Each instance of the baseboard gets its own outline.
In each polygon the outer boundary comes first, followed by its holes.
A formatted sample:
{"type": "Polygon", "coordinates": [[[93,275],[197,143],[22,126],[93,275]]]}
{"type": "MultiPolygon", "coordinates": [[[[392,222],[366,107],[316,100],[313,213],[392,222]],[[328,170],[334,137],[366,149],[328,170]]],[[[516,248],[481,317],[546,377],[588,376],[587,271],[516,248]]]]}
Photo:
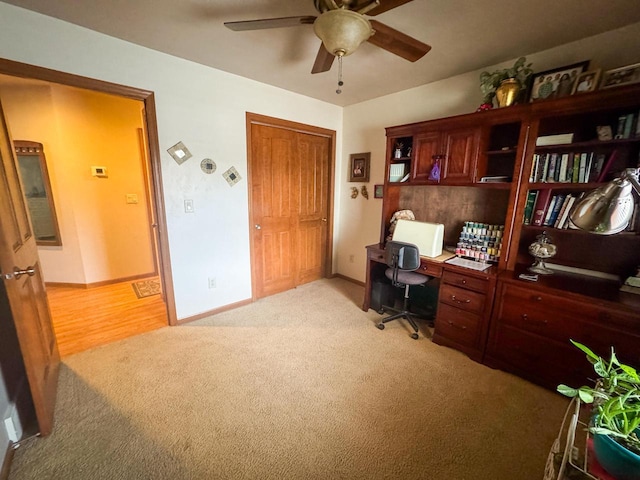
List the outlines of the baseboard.
{"type": "Polygon", "coordinates": [[[333,274],[330,278],[340,278],[360,286],[365,287],[365,282],[359,281],[347,276],[341,274],[335,273],[337,274],[333,274]]]}
{"type": "Polygon", "coordinates": [[[2,466],[0,470],[0,480],[8,480],[12,461],[14,456],[15,449],[14,448],[14,443],[10,442],[3,458],[2,466]]]}
{"type": "Polygon", "coordinates": [[[84,284],[82,283],[53,282],[45,282],[45,286],[74,288],[87,289],[108,285],[131,281],[157,276],[157,273],[145,273],[147,274],[142,274],[103,281],[84,284]]]}
{"type": "Polygon", "coordinates": [[[240,307],[253,303],[253,299],[247,299],[242,301],[237,302],[215,309],[192,316],[182,319],[177,320],[177,325],[181,325],[214,315],[240,307]]]}

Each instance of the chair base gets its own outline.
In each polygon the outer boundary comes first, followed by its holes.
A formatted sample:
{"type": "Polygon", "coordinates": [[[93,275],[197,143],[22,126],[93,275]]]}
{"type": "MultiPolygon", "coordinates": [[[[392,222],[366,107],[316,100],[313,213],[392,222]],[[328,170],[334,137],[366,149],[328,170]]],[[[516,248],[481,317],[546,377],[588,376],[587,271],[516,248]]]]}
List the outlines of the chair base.
{"type": "Polygon", "coordinates": [[[414,331],[411,335],[412,338],[417,340],[419,337],[418,333],[419,331],[416,321],[418,317],[408,311],[404,310],[397,310],[383,305],[382,310],[387,311],[396,312],[392,315],[383,319],[377,326],[378,329],[383,330],[385,327],[385,323],[402,318],[406,319],[409,323],[414,331]]]}

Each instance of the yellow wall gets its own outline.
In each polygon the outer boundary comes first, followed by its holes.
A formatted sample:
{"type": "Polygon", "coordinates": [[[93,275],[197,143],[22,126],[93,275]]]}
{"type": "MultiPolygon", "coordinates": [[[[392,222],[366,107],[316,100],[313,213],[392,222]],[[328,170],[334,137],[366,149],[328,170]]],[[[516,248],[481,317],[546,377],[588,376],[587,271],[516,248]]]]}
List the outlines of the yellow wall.
{"type": "Polygon", "coordinates": [[[46,282],[93,283],[152,273],[154,268],[148,210],[138,129],[142,127],[140,102],[104,94],[62,86],[41,84],[37,82],[17,83],[12,79],[10,84],[0,83],[0,94],[13,138],[40,142],[44,146],[63,243],[61,247],[38,247],[46,282]],[[107,167],[108,178],[98,178],[91,175],[91,166],[107,167]],[[138,204],[126,204],[126,194],[137,194],[138,204]]]}

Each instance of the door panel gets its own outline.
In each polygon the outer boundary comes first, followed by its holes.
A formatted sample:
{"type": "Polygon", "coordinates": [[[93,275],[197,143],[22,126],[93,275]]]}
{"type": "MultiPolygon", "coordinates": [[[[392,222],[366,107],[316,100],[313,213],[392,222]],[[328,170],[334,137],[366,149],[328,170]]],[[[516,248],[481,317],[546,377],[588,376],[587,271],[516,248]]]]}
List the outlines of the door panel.
{"type": "Polygon", "coordinates": [[[447,131],[444,135],[444,142],[446,150],[445,157],[445,164],[443,170],[443,183],[460,181],[470,183],[474,181],[474,175],[478,154],[480,131],[478,128],[463,129],[447,131]]]}
{"type": "Polygon", "coordinates": [[[52,430],[58,374],[59,356],[50,316],[35,239],[29,221],[26,205],[18,177],[16,160],[1,104],[0,105],[0,217],[0,272],[5,285],[11,311],[23,357],[41,435],[48,435],[52,430]],[[13,275],[14,270],[31,270],[30,274],[13,275]]]}
{"type": "Polygon", "coordinates": [[[441,149],[440,145],[441,133],[438,131],[416,135],[414,148],[415,162],[412,174],[413,181],[427,181],[434,163],[434,157],[437,155],[443,155],[444,153],[441,149]]]}
{"type": "Polygon", "coordinates": [[[300,159],[298,163],[299,167],[299,188],[300,196],[298,214],[298,284],[306,283],[320,279],[326,274],[324,270],[327,234],[327,218],[328,214],[327,183],[329,176],[329,163],[328,140],[322,137],[299,133],[297,142],[300,159]]]}
{"type": "Polygon", "coordinates": [[[253,240],[255,264],[255,295],[259,298],[295,287],[295,268],[292,263],[291,252],[295,252],[295,213],[296,193],[291,184],[295,161],[295,134],[289,131],[261,125],[254,125],[252,129],[252,161],[251,165],[252,195],[253,240]]]}

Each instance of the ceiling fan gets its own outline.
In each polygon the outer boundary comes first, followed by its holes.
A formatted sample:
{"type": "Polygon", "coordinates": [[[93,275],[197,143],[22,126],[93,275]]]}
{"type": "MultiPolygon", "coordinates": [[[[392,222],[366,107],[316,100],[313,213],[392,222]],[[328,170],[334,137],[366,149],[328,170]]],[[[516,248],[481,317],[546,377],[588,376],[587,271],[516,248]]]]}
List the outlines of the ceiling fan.
{"type": "Polygon", "coordinates": [[[245,21],[225,22],[224,25],[231,30],[240,31],[287,27],[312,24],[316,34],[322,41],[311,72],[313,74],[329,71],[335,58],[351,55],[364,40],[412,62],[422,58],[432,47],[414,38],[374,20],[367,19],[365,15],[374,16],[410,2],[411,0],[313,0],[315,8],[321,14],[317,16],[303,16],[274,18],[245,21]]]}

